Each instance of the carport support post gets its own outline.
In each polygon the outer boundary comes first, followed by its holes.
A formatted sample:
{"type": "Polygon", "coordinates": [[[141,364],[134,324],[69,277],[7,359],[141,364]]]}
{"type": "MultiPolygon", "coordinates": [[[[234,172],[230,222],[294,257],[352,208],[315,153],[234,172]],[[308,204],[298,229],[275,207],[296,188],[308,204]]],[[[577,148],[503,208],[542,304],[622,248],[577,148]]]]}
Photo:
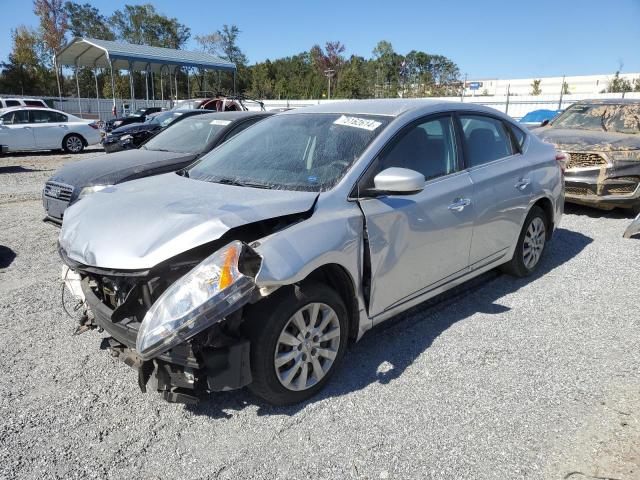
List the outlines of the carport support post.
{"type": "Polygon", "coordinates": [[[115,87],[113,71],[113,63],[110,59],[109,61],[110,69],[111,87],[112,91],[113,107],[114,117],[117,113],[116,108],[115,91],[115,87]]]}
{"type": "Polygon", "coordinates": [[[191,98],[190,91],[190,80],[189,73],[189,69],[187,66],[186,70],[187,82],[187,99],[191,98]]]}
{"type": "Polygon", "coordinates": [[[76,62],[75,67],[75,73],[77,90],[78,108],[80,117],[82,117],[82,110],[80,96],[80,91],[78,74],[79,70],[78,64],[76,62]]]}
{"type": "Polygon", "coordinates": [[[163,103],[163,107],[164,105],[164,97],[163,78],[163,72],[164,66],[165,65],[161,66],[159,74],[160,74],[160,82],[161,96],[161,100],[163,103]]]}
{"type": "Polygon", "coordinates": [[[146,105],[148,108],[149,104],[149,69],[150,65],[148,63],[145,68],[145,83],[146,101],[146,105]]]}
{"type": "Polygon", "coordinates": [[[96,112],[98,115],[98,120],[102,119],[101,118],[100,113],[99,91],[97,68],[97,67],[94,66],[93,73],[94,73],[96,92],[96,112]]]}
{"type": "Polygon", "coordinates": [[[129,62],[128,66],[129,74],[130,92],[131,100],[129,108],[129,112],[131,113],[134,109],[134,98],[135,94],[134,90],[133,71],[131,62],[129,62]]]}
{"type": "Polygon", "coordinates": [[[59,108],[62,108],[62,99],[61,90],[60,75],[60,71],[57,64],[57,58],[58,57],[54,56],[54,67],[56,74],[57,85],[58,89],[59,99],[59,104],[60,102],[59,108]]]}
{"type": "Polygon", "coordinates": [[[507,88],[506,97],[505,114],[508,114],[509,103],[510,95],[510,84],[508,84],[507,88]]]}
{"type": "Polygon", "coordinates": [[[177,66],[174,70],[175,91],[175,99],[177,102],[178,98],[178,80],[177,78],[178,68],[177,66]]]}
{"type": "Polygon", "coordinates": [[[154,77],[154,73],[152,69],[151,74],[151,84],[152,94],[152,98],[154,102],[154,107],[155,105],[155,94],[154,77]]]}
{"type": "Polygon", "coordinates": [[[236,95],[236,70],[233,70],[233,94],[236,95]]]}

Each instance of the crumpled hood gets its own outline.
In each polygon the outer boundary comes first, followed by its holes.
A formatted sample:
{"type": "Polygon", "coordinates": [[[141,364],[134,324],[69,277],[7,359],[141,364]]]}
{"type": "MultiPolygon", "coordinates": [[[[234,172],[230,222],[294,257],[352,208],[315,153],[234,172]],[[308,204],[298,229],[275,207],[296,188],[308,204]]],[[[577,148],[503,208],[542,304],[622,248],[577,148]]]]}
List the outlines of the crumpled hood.
{"type": "Polygon", "coordinates": [[[174,164],[179,164],[176,169],[181,168],[182,163],[194,160],[198,154],[157,151],[140,149],[132,149],[114,153],[107,155],[103,155],[67,164],[55,173],[50,180],[74,186],[77,192],[83,187],[95,185],[114,185],[130,177],[140,177],[143,171],[161,168],[167,168],[174,164]]]}
{"type": "Polygon", "coordinates": [[[551,127],[541,127],[531,131],[542,140],[548,143],[555,145],[558,149],[570,151],[609,151],[632,150],[640,149],[640,135],[578,129],[566,129],[551,127]]]}
{"type": "Polygon", "coordinates": [[[217,184],[186,178],[174,173],[137,180],[108,188],[84,198],[66,211],[58,242],[69,258],[84,265],[115,269],[147,269],[188,250],[217,239],[232,228],[275,217],[309,211],[318,194],[313,192],[300,192],[260,189],[217,184]]]}

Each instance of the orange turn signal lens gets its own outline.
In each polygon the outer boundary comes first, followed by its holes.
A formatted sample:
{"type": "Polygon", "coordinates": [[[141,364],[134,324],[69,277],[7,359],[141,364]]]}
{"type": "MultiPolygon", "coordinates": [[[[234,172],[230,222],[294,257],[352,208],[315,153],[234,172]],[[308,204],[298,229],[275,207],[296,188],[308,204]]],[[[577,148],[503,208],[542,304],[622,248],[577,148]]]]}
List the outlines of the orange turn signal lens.
{"type": "Polygon", "coordinates": [[[223,290],[232,284],[234,279],[233,271],[232,271],[234,264],[237,260],[238,254],[237,248],[234,246],[230,246],[227,251],[225,255],[224,263],[221,269],[218,287],[219,290],[223,290]]]}

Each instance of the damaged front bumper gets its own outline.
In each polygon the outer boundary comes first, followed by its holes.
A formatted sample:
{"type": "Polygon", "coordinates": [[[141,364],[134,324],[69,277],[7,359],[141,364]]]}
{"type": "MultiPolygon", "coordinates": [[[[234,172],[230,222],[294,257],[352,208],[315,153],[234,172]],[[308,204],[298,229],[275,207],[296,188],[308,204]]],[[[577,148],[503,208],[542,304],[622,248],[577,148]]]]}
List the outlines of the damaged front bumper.
{"type": "MultiPolygon", "coordinates": [[[[202,277],[202,265],[216,254],[209,257],[161,290],[157,288],[158,281],[152,272],[137,272],[128,278],[123,273],[106,271],[74,264],[61,252],[63,258],[73,270],[63,270],[63,277],[68,288],[89,310],[82,318],[81,325],[82,331],[95,328],[110,335],[102,341],[101,348],[110,350],[113,355],[138,371],[138,382],[142,391],[157,390],[168,402],[197,403],[200,391],[223,391],[241,388],[251,383],[250,356],[250,342],[241,334],[242,308],[253,296],[255,285],[251,276],[229,270],[235,283],[227,285],[202,302],[195,302],[190,310],[185,311],[185,297],[194,297],[194,271],[196,283],[203,280],[209,289],[210,283],[219,279],[208,269],[202,277]],[[141,353],[140,342],[145,335],[152,337],[151,347],[141,353]],[[176,316],[171,304],[167,305],[167,295],[177,295],[176,303],[180,315],[176,316]],[[180,281],[187,290],[180,296],[180,281]]],[[[257,268],[253,251],[243,243],[230,243],[237,249],[238,259],[244,261],[243,251],[250,260],[239,267],[247,274],[255,274],[257,268]]],[[[225,271],[223,267],[219,274],[220,279],[224,279],[225,271]]],[[[142,345],[150,344],[143,338],[142,345]]]]}
{"type": "Polygon", "coordinates": [[[618,207],[629,208],[640,204],[640,161],[614,161],[604,152],[565,152],[569,157],[565,174],[565,199],[569,202],[607,209],[618,207]]]}

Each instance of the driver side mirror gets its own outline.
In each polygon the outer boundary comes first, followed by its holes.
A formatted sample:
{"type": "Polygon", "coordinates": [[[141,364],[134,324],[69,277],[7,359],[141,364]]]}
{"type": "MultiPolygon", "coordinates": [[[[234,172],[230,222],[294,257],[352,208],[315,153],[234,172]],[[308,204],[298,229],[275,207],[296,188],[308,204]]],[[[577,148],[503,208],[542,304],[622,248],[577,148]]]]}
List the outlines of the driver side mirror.
{"type": "Polygon", "coordinates": [[[425,183],[425,179],[424,175],[414,170],[397,167],[392,167],[384,170],[376,175],[373,180],[375,188],[375,193],[393,195],[409,195],[418,193],[424,189],[425,183]]]}
{"type": "Polygon", "coordinates": [[[547,126],[550,122],[550,120],[548,119],[546,119],[541,122],[540,127],[542,127],[547,126]]]}

